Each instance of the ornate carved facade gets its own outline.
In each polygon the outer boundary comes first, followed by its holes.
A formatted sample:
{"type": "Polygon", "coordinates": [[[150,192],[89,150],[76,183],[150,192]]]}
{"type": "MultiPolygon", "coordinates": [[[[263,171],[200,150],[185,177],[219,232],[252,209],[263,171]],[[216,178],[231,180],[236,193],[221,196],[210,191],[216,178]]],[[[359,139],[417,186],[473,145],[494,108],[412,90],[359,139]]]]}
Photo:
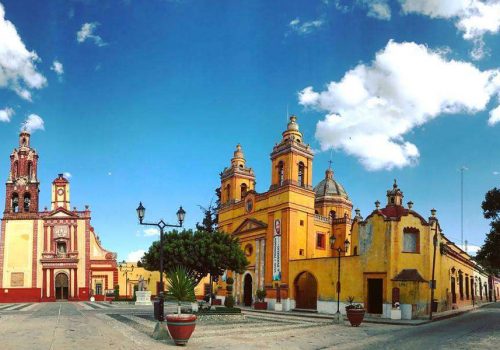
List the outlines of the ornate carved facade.
{"type": "Polygon", "coordinates": [[[19,138],[19,147],[10,155],[11,167],[6,185],[5,209],[1,224],[0,241],[0,302],[52,301],[57,299],[78,300],[88,300],[92,291],[98,300],[107,290],[111,290],[118,281],[116,255],[102,248],[99,239],[91,225],[91,213],[87,205],[84,210],[70,209],[70,183],[61,173],[52,183],[51,198],[51,207],[39,211],[39,183],[37,175],[38,154],[30,145],[30,133],[22,131],[19,138]]]}

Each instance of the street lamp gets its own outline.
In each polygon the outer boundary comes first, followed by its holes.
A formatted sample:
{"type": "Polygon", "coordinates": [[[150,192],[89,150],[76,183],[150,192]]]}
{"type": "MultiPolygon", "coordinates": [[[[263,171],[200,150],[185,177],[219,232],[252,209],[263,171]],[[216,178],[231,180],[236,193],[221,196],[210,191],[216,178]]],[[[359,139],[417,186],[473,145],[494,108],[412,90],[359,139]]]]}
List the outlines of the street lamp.
{"type": "Polygon", "coordinates": [[[330,240],[330,246],[331,246],[333,250],[337,251],[338,255],[338,271],[337,292],[337,314],[340,314],[340,292],[341,286],[340,279],[341,253],[347,253],[350,242],[347,238],[344,242],[344,249],[343,251],[341,247],[335,248],[337,249],[333,248],[336,239],[335,235],[332,234],[330,237],[329,242],[330,240]]]}
{"type": "Polygon", "coordinates": [[[129,268],[126,263],[124,259],[120,264],[119,267],[120,271],[123,271],[123,276],[127,277],[126,278],[126,286],[125,284],[126,290],[126,295],[128,299],[128,273],[133,271],[134,270],[134,266],[132,264],[129,268]]]}
{"type": "Polygon", "coordinates": [[[432,231],[435,231],[433,238],[433,257],[432,268],[431,287],[431,291],[430,310],[429,319],[432,320],[433,306],[434,301],[435,281],[435,268],[436,256],[436,252],[438,241],[438,224],[436,216],[435,218],[436,213],[436,209],[432,209],[431,212],[431,218],[434,222],[435,219],[435,228],[431,228],[432,231]]]}
{"type": "Polygon", "coordinates": [[[181,206],[176,213],[179,224],[177,225],[168,224],[161,220],[156,223],[147,223],[143,222],[145,215],[146,208],[142,204],[140,201],[139,207],[136,209],[140,225],[153,226],[157,226],[160,230],[160,286],[160,290],[158,298],[159,300],[158,321],[163,322],[164,320],[164,305],[163,270],[163,239],[164,231],[165,227],[182,227],[185,217],[186,213],[181,206]]]}

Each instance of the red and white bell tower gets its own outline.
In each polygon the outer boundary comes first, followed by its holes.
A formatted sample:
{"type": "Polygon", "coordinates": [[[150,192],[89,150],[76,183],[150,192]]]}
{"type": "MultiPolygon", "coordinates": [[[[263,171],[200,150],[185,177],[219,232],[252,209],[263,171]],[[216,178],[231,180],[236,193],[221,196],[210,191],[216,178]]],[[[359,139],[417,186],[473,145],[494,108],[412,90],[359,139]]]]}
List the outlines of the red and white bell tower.
{"type": "Polygon", "coordinates": [[[19,148],[14,149],[10,157],[11,164],[9,176],[6,185],[5,209],[4,214],[24,215],[29,214],[38,213],[39,207],[39,182],[37,176],[37,168],[38,156],[37,151],[30,147],[30,133],[24,129],[19,136],[19,148]]]}

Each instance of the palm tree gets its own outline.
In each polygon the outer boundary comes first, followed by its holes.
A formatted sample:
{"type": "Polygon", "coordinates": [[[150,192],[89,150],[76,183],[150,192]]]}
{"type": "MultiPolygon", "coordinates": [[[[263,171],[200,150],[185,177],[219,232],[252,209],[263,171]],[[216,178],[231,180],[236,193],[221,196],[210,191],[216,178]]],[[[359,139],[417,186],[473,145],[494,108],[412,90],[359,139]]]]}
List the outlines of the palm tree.
{"type": "Polygon", "coordinates": [[[181,302],[194,302],[196,299],[194,290],[195,284],[188,269],[183,266],[178,266],[167,274],[167,299],[173,300],[177,301],[178,305],[177,312],[179,316],[181,313],[181,302]]]}

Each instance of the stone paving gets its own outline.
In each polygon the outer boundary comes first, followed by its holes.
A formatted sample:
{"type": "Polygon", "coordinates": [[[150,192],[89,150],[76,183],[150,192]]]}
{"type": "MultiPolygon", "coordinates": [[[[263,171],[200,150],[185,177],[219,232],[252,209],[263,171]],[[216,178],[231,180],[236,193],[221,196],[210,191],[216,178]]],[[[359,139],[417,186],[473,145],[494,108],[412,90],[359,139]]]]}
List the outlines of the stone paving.
{"type": "MultiPolygon", "coordinates": [[[[493,322],[500,317],[500,303],[491,307],[480,309],[452,319],[420,326],[384,325],[363,323],[359,328],[346,325],[332,324],[332,320],[296,315],[274,314],[263,314],[245,310],[242,316],[221,321],[212,319],[199,321],[187,348],[195,349],[338,349],[369,348],[420,349],[425,342],[425,349],[439,348],[442,342],[450,348],[468,348],[470,343],[459,339],[468,339],[475,344],[481,344],[480,348],[495,348],[500,340],[500,322],[493,322]],[[481,325],[482,319],[489,320],[487,325],[481,325]],[[444,338],[441,332],[448,332],[444,338]]],[[[21,349],[68,349],[73,350],[98,348],[121,349],[144,349],[153,350],[174,347],[173,341],[155,341],[151,336],[156,323],[152,316],[153,311],[152,306],[137,307],[131,304],[113,304],[82,302],[76,303],[61,302],[53,303],[0,304],[0,350],[21,349]]],[[[175,305],[166,305],[167,312],[174,312],[175,305]]]]}

